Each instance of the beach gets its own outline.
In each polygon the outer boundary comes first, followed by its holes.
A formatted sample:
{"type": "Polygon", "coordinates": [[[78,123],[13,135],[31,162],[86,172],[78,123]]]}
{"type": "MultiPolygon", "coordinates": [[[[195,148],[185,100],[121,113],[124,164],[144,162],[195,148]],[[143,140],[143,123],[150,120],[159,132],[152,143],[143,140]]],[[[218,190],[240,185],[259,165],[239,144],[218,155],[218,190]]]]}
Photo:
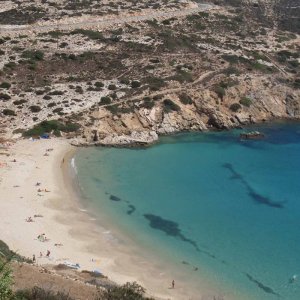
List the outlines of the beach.
{"type": "Polygon", "coordinates": [[[122,237],[117,229],[101,223],[85,210],[74,191],[70,177],[70,161],[76,149],[65,140],[60,138],[50,138],[52,139],[28,140],[20,140],[7,146],[7,148],[1,150],[0,187],[0,224],[1,230],[0,239],[7,243],[10,248],[21,255],[31,258],[35,255],[37,264],[41,265],[65,263],[76,267],[80,270],[97,270],[119,284],[136,281],[147,288],[148,294],[159,299],[211,299],[213,292],[207,288],[203,294],[183,285],[184,279],[157,260],[148,256],[143,250],[135,246],[130,236],[122,237]],[[175,289],[170,289],[173,278],[177,284],[175,289]],[[34,222],[27,222],[29,217],[34,222]]]}

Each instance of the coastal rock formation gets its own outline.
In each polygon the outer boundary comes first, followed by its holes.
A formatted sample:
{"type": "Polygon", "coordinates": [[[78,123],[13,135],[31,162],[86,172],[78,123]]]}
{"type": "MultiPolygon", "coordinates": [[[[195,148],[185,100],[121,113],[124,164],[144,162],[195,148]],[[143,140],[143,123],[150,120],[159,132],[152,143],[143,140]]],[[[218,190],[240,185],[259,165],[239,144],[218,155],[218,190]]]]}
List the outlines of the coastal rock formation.
{"type": "MultiPolygon", "coordinates": [[[[191,90],[189,94],[192,100],[191,104],[186,105],[178,101],[178,95],[174,94],[168,94],[163,97],[172,100],[179,108],[175,111],[171,111],[165,112],[163,108],[163,100],[158,101],[152,109],[138,108],[142,101],[137,104],[132,112],[119,115],[113,115],[104,108],[92,113],[93,117],[99,118],[99,124],[96,128],[99,133],[99,139],[98,144],[109,145],[145,144],[154,142],[159,135],[170,134],[185,131],[201,131],[214,128],[222,130],[278,118],[300,118],[300,96],[298,92],[279,84],[275,85],[274,79],[269,78],[269,83],[265,77],[246,79],[240,78],[238,84],[228,89],[222,99],[218,99],[213,91],[206,93],[191,90]],[[232,110],[233,104],[239,103],[242,97],[241,95],[246,95],[250,104],[246,103],[248,105],[239,104],[237,111],[232,110]]],[[[83,143],[93,143],[91,134],[89,133],[90,129],[86,129],[84,136],[87,137],[83,143]]]]}

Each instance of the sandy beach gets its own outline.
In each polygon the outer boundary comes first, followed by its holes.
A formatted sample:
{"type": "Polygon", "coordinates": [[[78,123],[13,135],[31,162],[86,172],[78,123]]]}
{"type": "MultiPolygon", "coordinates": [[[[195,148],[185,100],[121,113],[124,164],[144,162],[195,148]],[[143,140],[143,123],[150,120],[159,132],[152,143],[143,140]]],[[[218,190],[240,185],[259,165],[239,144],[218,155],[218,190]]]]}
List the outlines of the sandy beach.
{"type": "Polygon", "coordinates": [[[76,149],[65,140],[56,138],[47,140],[22,140],[10,145],[5,149],[1,149],[0,163],[0,239],[7,243],[11,249],[29,258],[35,255],[37,265],[63,263],[79,265],[79,270],[98,270],[115,282],[122,284],[128,281],[136,281],[146,287],[149,294],[160,299],[213,299],[212,291],[207,290],[204,294],[199,295],[199,291],[185,287],[180,274],[172,273],[162,263],[148,257],[127,237],[123,237],[113,228],[107,228],[98,223],[89,213],[82,208],[72,188],[70,178],[66,178],[70,164],[70,160],[76,149]],[[176,279],[176,289],[170,289],[172,279],[176,279]],[[30,216],[34,222],[26,221],[30,216]],[[42,238],[37,236],[45,234],[42,238]]]}

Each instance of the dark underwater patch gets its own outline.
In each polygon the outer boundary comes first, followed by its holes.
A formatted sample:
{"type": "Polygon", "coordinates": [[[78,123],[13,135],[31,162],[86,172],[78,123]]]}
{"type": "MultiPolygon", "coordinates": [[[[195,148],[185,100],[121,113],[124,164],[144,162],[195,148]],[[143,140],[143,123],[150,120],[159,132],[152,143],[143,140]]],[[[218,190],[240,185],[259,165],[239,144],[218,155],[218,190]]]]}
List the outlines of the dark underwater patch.
{"type": "Polygon", "coordinates": [[[278,296],[281,296],[277,293],[271,288],[258,281],[258,280],[254,278],[250,275],[247,273],[245,273],[245,274],[250,281],[254,283],[261,289],[265,292],[271,294],[278,296]]]}
{"type": "Polygon", "coordinates": [[[188,243],[194,247],[196,251],[204,254],[214,259],[220,260],[215,255],[211,253],[206,250],[200,249],[197,243],[191,239],[188,238],[183,235],[177,223],[169,220],[164,219],[159,216],[158,216],[151,214],[144,214],[144,216],[150,223],[150,227],[164,232],[169,236],[171,236],[187,243],[188,243]]]}
{"type": "Polygon", "coordinates": [[[134,205],[128,205],[128,207],[127,214],[130,215],[135,212],[136,208],[134,205]]]}
{"type": "Polygon", "coordinates": [[[253,190],[249,190],[248,194],[254,201],[260,204],[264,204],[270,206],[270,207],[279,208],[284,208],[283,204],[282,203],[284,202],[276,202],[272,201],[267,197],[261,196],[263,195],[258,194],[254,191],[253,190]]]}
{"type": "Polygon", "coordinates": [[[270,207],[277,208],[284,208],[283,202],[279,202],[273,201],[269,198],[262,195],[256,192],[252,186],[248,183],[242,174],[238,173],[230,163],[227,163],[223,164],[223,167],[229,170],[232,174],[231,179],[234,180],[238,180],[244,185],[248,192],[248,194],[252,199],[256,203],[265,205],[270,207]]]}
{"type": "Polygon", "coordinates": [[[144,216],[150,223],[150,227],[161,231],[165,232],[166,235],[171,236],[188,243],[192,245],[196,250],[200,252],[200,250],[196,242],[184,236],[181,231],[177,223],[169,220],[164,219],[159,216],[158,216],[151,214],[144,214],[144,216]]]}
{"type": "Polygon", "coordinates": [[[122,200],[118,197],[114,195],[110,195],[109,199],[112,201],[115,201],[118,202],[122,200]]]}

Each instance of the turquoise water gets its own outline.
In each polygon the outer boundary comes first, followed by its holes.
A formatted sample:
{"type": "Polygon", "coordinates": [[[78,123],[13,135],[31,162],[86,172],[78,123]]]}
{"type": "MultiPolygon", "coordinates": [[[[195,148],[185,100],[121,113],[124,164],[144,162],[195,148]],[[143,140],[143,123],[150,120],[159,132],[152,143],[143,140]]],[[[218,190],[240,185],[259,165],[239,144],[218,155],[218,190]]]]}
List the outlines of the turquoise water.
{"type": "Polygon", "coordinates": [[[257,128],[267,136],[263,141],[239,141],[239,130],[214,133],[194,133],[162,138],[160,143],[147,149],[88,148],[80,150],[75,157],[79,182],[86,201],[101,209],[118,227],[127,232],[131,232],[136,242],[161,256],[166,255],[170,261],[186,270],[196,283],[204,275],[223,294],[230,290],[237,295],[241,294],[248,295],[248,299],[300,299],[300,280],[291,280],[292,276],[300,273],[300,123],[278,123],[271,125],[262,125],[257,128]]]}

